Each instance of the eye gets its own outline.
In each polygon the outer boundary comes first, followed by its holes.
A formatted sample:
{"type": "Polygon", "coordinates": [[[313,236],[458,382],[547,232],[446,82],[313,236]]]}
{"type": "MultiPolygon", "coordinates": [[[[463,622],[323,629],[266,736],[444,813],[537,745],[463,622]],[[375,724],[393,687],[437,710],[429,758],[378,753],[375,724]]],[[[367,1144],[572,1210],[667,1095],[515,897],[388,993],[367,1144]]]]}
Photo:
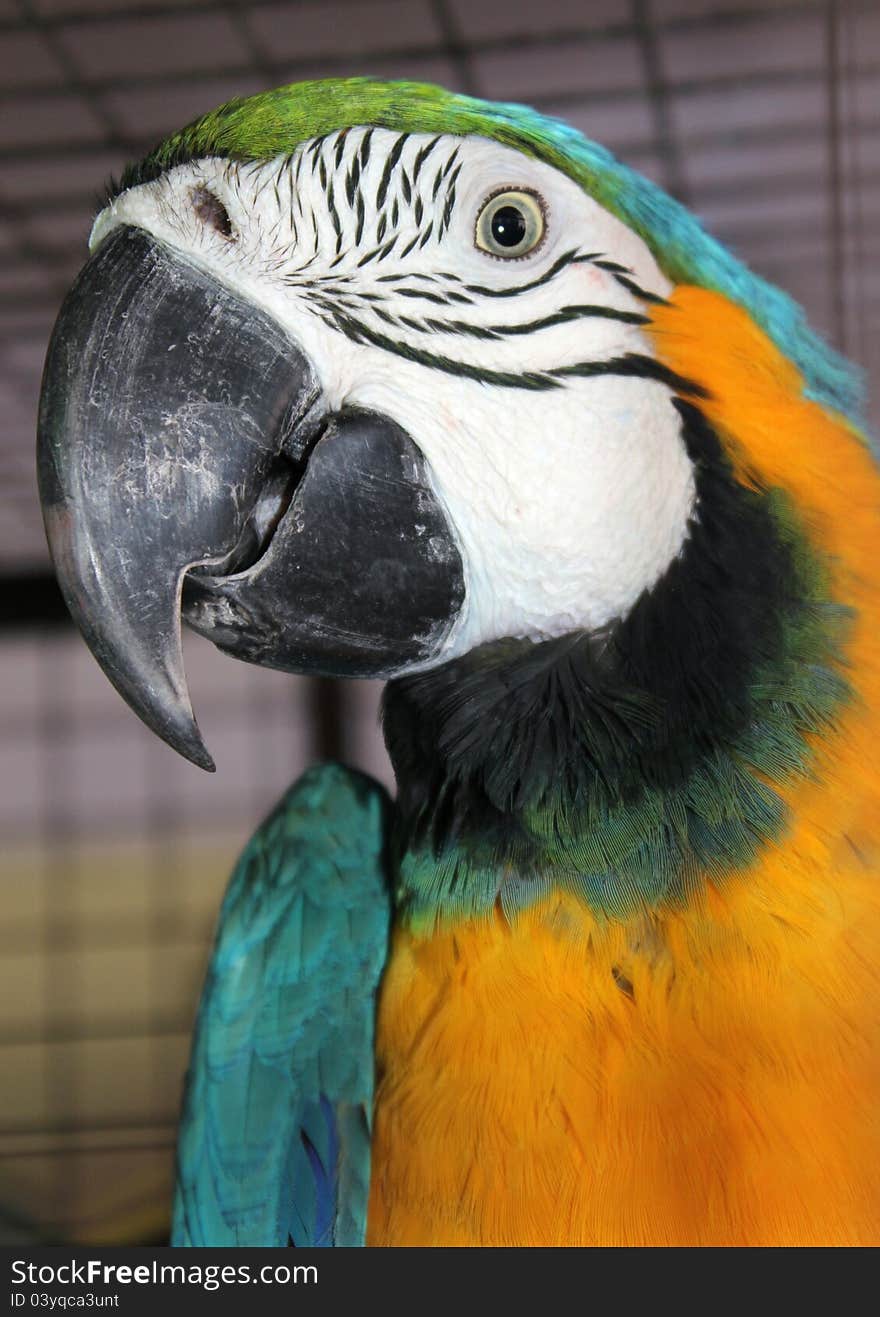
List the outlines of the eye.
{"type": "Polygon", "coordinates": [[[224,237],[229,238],[233,236],[232,224],[227,209],[216,195],[206,187],[200,186],[193,189],[190,195],[194,210],[199,219],[206,225],[213,228],[224,237]]]}
{"type": "Polygon", "coordinates": [[[475,242],[478,248],[493,256],[505,259],[516,259],[532,253],[542,242],[546,231],[545,209],[542,201],[536,193],[517,190],[506,190],[493,195],[483,204],[476,221],[475,242]]]}

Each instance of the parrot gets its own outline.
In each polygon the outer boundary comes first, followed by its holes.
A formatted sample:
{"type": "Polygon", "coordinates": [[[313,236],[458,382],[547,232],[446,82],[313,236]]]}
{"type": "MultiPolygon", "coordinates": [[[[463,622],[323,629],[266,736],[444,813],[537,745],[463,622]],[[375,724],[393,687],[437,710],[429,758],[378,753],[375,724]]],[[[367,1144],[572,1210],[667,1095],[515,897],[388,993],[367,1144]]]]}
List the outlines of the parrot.
{"type": "Polygon", "coordinates": [[[699,1246],[860,1245],[880,1243],[880,889],[880,498],[859,372],[825,342],[790,296],[749,270],[686,207],[570,126],[526,108],[405,81],[335,77],[235,98],[169,137],[111,184],[48,347],[38,422],[39,492],[55,571],[74,621],[109,678],[147,726],[198,767],[214,768],[189,701],[181,647],[182,622],[233,657],[290,673],[383,680],[382,722],[397,794],[342,763],[310,766],[245,847],[224,900],[198,1014],[180,1124],[172,1243],[178,1246],[699,1246]]]}

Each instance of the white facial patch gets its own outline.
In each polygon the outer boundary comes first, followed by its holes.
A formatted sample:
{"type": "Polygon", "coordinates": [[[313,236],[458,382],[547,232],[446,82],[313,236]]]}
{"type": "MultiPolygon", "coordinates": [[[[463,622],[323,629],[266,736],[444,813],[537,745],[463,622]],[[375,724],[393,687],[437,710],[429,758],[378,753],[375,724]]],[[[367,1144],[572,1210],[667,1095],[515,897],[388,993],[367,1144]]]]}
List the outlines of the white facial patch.
{"type": "Polygon", "coordinates": [[[466,603],[434,665],[493,639],[516,635],[541,640],[581,628],[595,629],[624,614],[656,582],[682,547],[694,501],[694,481],[673,396],[642,326],[650,297],[664,298],[671,289],[642,240],[559,171],[486,139],[396,133],[382,129],[355,128],[304,144],[289,157],[244,166],[213,158],[175,167],[158,180],[124,192],[97,217],[92,247],[120,223],[142,227],[272,314],[313,361],[330,408],[358,405],[384,413],[403,426],[424,454],[463,557],[466,603]],[[537,197],[547,227],[533,252],[514,260],[488,254],[474,242],[478,217],[487,200],[510,189],[537,197]]]}

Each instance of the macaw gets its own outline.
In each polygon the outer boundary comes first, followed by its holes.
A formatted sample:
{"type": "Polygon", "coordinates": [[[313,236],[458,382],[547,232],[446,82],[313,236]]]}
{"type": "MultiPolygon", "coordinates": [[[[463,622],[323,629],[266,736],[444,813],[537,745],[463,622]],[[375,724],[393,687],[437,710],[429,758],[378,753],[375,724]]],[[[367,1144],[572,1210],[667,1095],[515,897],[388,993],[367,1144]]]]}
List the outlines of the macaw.
{"type": "Polygon", "coordinates": [[[309,769],[246,847],[225,900],[198,1020],[180,1133],[174,1240],[179,1245],[697,1245],[866,1244],[880,1241],[878,770],[880,727],[878,472],[860,423],[857,374],[807,326],[800,308],[716,243],[685,208],[571,128],[518,105],[492,104],[413,83],[342,79],[298,84],[230,102],[168,138],[114,186],[91,231],[91,254],[62,307],[48,352],[39,425],[39,475],[48,539],[71,613],[110,679],[149,726],[196,765],[212,766],[192,713],[180,655],[180,617],[231,655],[288,672],[386,678],[383,720],[398,796],[339,764],[309,769]]]}

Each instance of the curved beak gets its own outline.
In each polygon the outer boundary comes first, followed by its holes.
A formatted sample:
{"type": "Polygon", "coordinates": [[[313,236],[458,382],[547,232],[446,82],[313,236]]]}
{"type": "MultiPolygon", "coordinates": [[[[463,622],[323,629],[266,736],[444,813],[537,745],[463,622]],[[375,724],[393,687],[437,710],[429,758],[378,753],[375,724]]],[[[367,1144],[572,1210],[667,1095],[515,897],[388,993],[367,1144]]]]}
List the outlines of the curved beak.
{"type": "Polygon", "coordinates": [[[314,366],[274,318],[141,229],[120,226],[88,260],[62,306],[51,340],[44,373],[38,432],[38,477],[47,535],[59,582],[74,619],[108,677],[148,726],[193,763],[213,769],[193,714],[183,671],[180,616],[226,651],[261,665],[333,675],[385,676],[437,654],[465,598],[462,563],[422,455],[408,435],[387,417],[350,408],[328,416],[314,366]]]}
{"type": "Polygon", "coordinates": [[[272,474],[287,437],[316,412],[320,392],[313,368],[273,319],[137,228],[116,229],[85,265],[63,304],[51,338],[44,373],[38,429],[38,478],[47,536],[58,578],[72,616],[108,677],[144,721],[181,754],[205,768],[214,768],[195,721],[185,681],[180,632],[180,596],[184,573],[195,563],[220,563],[234,549],[272,474]]]}

